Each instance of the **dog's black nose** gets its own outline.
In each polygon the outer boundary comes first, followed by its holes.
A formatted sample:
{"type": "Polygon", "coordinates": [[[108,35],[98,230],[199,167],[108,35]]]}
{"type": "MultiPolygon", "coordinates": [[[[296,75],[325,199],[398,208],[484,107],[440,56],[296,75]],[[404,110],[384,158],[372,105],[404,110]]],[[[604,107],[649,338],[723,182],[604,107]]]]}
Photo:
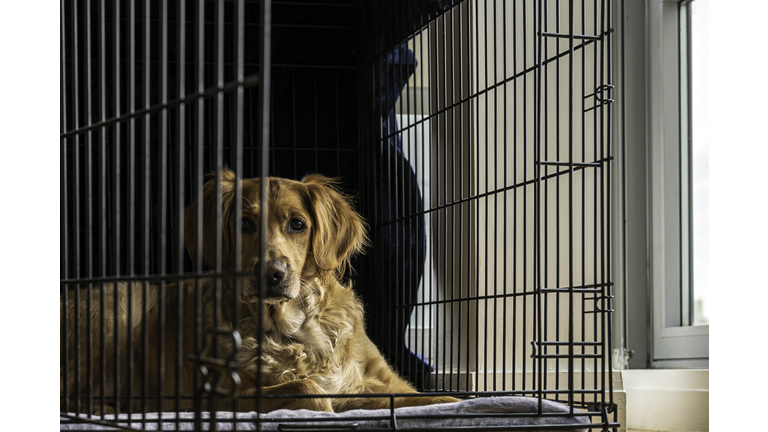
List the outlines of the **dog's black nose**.
{"type": "Polygon", "coordinates": [[[286,266],[283,262],[275,260],[267,262],[266,269],[266,275],[267,287],[268,289],[276,286],[282,282],[285,277],[286,273],[286,266]]]}

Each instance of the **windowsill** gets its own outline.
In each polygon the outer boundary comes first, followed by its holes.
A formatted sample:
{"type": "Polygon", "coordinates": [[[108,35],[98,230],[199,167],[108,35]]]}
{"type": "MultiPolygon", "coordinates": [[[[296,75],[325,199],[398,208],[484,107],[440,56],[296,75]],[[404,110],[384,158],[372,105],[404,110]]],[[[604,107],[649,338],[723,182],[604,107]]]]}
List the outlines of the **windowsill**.
{"type": "Polygon", "coordinates": [[[626,425],[628,431],[674,431],[689,432],[709,430],[709,369],[643,369],[621,371],[627,406],[626,425]]]}

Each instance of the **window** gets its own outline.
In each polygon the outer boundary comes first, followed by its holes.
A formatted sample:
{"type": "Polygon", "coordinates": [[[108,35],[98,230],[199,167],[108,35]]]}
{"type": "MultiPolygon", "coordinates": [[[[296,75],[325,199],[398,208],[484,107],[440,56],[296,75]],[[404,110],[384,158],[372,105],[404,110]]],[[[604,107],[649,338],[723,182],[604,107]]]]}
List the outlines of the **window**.
{"type": "Polygon", "coordinates": [[[682,238],[690,259],[687,263],[690,277],[683,286],[687,290],[687,325],[708,325],[707,303],[709,282],[709,191],[708,98],[707,92],[708,70],[708,0],[685,0],[680,3],[679,19],[680,29],[681,130],[682,170],[681,183],[686,191],[687,200],[681,200],[683,207],[687,207],[686,218],[688,236],[682,238]]]}
{"type": "Polygon", "coordinates": [[[709,330],[706,312],[707,274],[707,196],[706,93],[706,68],[700,66],[706,52],[706,20],[707,0],[639,2],[618,1],[618,6],[623,18],[619,34],[620,65],[617,78],[620,92],[617,150],[621,164],[617,174],[617,222],[621,227],[618,238],[618,282],[622,287],[623,319],[619,320],[619,346],[627,347],[626,352],[620,353],[620,364],[632,368],[657,367],[708,367],[709,347],[709,330]]]}

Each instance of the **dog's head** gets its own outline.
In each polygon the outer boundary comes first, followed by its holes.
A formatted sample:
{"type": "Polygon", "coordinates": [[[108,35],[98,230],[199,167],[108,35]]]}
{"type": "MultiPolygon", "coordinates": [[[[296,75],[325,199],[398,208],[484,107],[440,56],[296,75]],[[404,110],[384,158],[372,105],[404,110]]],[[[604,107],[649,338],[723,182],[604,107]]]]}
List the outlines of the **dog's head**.
{"type": "Polygon", "coordinates": [[[224,169],[219,183],[213,178],[204,184],[201,205],[194,201],[185,211],[185,243],[193,259],[199,256],[209,268],[234,269],[237,253],[234,249],[235,232],[241,229],[241,270],[252,270],[253,277],[243,278],[242,297],[244,301],[253,302],[259,298],[261,260],[265,261],[266,271],[265,302],[282,302],[297,298],[305,282],[315,277],[339,277],[346,270],[352,257],[361,251],[367,242],[365,223],[352,206],[348,198],[339,192],[334,180],[318,175],[310,175],[299,181],[270,177],[267,184],[268,200],[265,210],[261,203],[261,181],[259,178],[239,180],[232,171],[224,169]],[[261,254],[260,245],[262,211],[267,211],[266,240],[266,251],[261,254]],[[242,187],[242,202],[235,203],[235,184],[239,181],[242,187]],[[241,218],[236,220],[236,204],[241,207],[241,218]],[[202,212],[202,224],[198,226],[198,212],[202,212]],[[217,247],[218,238],[222,243],[217,247]]]}

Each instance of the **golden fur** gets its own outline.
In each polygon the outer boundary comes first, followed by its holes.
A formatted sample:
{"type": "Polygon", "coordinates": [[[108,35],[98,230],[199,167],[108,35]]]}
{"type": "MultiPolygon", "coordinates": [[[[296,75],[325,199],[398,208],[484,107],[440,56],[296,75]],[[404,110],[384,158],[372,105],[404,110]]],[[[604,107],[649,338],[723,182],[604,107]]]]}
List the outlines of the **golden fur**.
{"type": "MultiPolygon", "coordinates": [[[[260,179],[238,180],[232,171],[224,170],[221,175],[221,246],[217,255],[217,182],[211,179],[203,186],[202,235],[198,242],[198,204],[192,203],[185,212],[185,241],[192,258],[200,257],[209,268],[235,269],[233,246],[236,224],[242,225],[241,269],[254,269],[253,276],[240,277],[240,298],[235,302],[232,278],[221,280],[220,322],[215,323],[214,304],[215,278],[192,279],[159,287],[139,282],[102,285],[91,290],[91,327],[88,322],[88,289],[81,287],[79,304],[71,292],[67,300],[68,367],[66,373],[67,394],[84,396],[88,385],[85,362],[89,355],[85,338],[88,331],[92,331],[94,348],[90,354],[95,402],[99,399],[102,360],[106,366],[105,396],[110,397],[115,393],[114,353],[115,325],[118,330],[119,392],[124,401],[130,390],[134,396],[141,395],[145,373],[148,395],[175,395],[178,384],[182,394],[191,395],[195,364],[186,360],[194,351],[196,333],[214,326],[232,329],[233,309],[239,306],[242,345],[236,356],[241,383],[240,410],[255,410],[257,368],[262,365],[262,395],[307,395],[362,394],[352,398],[263,398],[262,412],[286,407],[338,412],[352,409],[389,407],[390,399],[361,396],[374,393],[416,393],[413,387],[393,371],[364,331],[363,306],[350,287],[339,281],[351,258],[366,246],[365,224],[331,179],[316,175],[306,176],[301,182],[276,178],[268,179],[266,260],[272,280],[265,289],[266,298],[260,298],[260,250],[259,225],[261,220],[260,179]],[[242,181],[242,220],[235,221],[235,183],[242,181]],[[80,356],[76,359],[74,313],[79,305],[80,356]],[[194,329],[198,292],[201,298],[202,328],[194,329]],[[259,314],[264,324],[264,336],[261,342],[262,358],[258,359],[259,314]],[[105,357],[101,359],[100,349],[102,313],[105,324],[105,357]],[[177,373],[178,342],[184,367],[177,373]],[[164,362],[164,377],[158,373],[161,354],[164,362]],[[133,384],[127,382],[131,357],[133,384]],[[118,296],[118,314],[114,314],[114,296],[118,296]],[[148,338],[146,355],[143,342],[145,329],[148,338]],[[101,292],[107,309],[100,311],[101,292]],[[177,325],[180,306],[182,310],[181,329],[177,325]],[[160,341],[161,313],[165,330],[160,341]],[[79,381],[74,378],[79,359],[79,381]],[[143,309],[145,296],[147,303],[145,323],[143,309]],[[131,338],[132,356],[128,356],[131,338]]],[[[395,407],[452,402],[457,400],[448,396],[395,397],[395,407]]],[[[146,410],[177,410],[175,396],[165,396],[161,405],[149,397],[146,410]]],[[[232,353],[232,338],[215,337],[219,358],[225,358],[232,353]]],[[[224,392],[232,392],[233,382],[225,380],[217,385],[224,392]]],[[[65,370],[61,370],[61,392],[64,396],[65,370]]],[[[213,344],[208,344],[204,355],[213,356],[213,344]]],[[[190,409],[192,402],[183,399],[181,409],[190,409]]],[[[131,410],[139,410],[143,406],[135,401],[131,410]]]]}

